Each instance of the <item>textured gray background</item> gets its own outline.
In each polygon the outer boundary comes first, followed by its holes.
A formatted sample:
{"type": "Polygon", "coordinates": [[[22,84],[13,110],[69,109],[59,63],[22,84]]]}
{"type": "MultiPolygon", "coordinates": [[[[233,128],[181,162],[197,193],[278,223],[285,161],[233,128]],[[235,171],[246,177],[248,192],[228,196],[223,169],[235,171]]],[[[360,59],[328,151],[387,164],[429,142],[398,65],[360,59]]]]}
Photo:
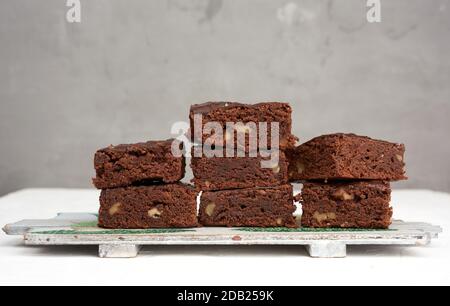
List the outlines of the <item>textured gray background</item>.
{"type": "Polygon", "coordinates": [[[319,134],[338,131],[354,132],[406,144],[409,181],[398,183],[396,187],[427,188],[450,191],[450,145],[448,140],[450,107],[450,0],[383,0],[382,24],[367,24],[365,0],[281,0],[209,0],[82,0],[82,24],[68,24],[65,19],[65,0],[0,0],[0,194],[26,187],[89,187],[92,174],[92,157],[96,149],[110,144],[168,137],[172,122],[187,119],[189,104],[212,100],[237,100],[247,102],[270,100],[292,101],[294,109],[295,132],[303,141],[319,134]]]}

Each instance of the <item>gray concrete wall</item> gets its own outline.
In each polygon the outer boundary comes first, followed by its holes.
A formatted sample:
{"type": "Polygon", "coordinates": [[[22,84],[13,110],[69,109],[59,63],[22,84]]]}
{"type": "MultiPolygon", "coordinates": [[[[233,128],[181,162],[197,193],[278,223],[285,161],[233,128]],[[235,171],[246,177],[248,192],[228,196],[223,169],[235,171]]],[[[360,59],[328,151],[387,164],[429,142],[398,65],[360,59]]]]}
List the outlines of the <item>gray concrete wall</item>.
{"type": "Polygon", "coordinates": [[[172,122],[187,119],[189,104],[210,100],[237,100],[247,102],[266,100],[290,100],[294,108],[294,131],[303,141],[320,134],[338,131],[352,132],[406,143],[409,180],[395,186],[450,191],[450,146],[448,134],[450,130],[450,0],[382,0],[382,23],[369,25],[365,18],[365,0],[194,0],[82,0],[82,23],[70,24],[65,21],[65,0],[1,0],[0,7],[0,195],[24,187],[89,187],[92,174],[92,157],[96,149],[110,144],[168,137],[172,122]]]}

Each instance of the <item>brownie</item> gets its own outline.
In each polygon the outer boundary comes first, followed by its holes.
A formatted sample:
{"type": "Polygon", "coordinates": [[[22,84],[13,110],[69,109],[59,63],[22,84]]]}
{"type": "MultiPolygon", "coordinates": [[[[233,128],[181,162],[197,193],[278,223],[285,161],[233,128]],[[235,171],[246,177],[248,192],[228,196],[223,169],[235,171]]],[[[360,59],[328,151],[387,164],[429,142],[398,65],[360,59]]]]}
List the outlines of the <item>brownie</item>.
{"type": "Polygon", "coordinates": [[[102,190],[100,198],[99,226],[105,228],[120,229],[170,228],[174,227],[178,228],[197,227],[197,193],[194,188],[188,185],[180,183],[174,184],[164,184],[134,187],[128,187],[102,190]]]}
{"type": "Polygon", "coordinates": [[[244,104],[233,102],[209,102],[202,104],[192,105],[190,111],[191,132],[194,142],[200,144],[208,144],[221,139],[214,136],[214,133],[209,134],[203,133],[205,125],[211,122],[216,122],[220,124],[222,128],[223,138],[221,141],[223,147],[232,139],[234,139],[233,143],[248,151],[249,147],[249,138],[251,134],[256,136],[251,138],[256,141],[257,148],[283,148],[294,147],[297,140],[297,138],[291,134],[292,124],[292,117],[291,119],[292,109],[288,103],[272,102],[253,104],[244,104]],[[279,140],[279,146],[272,144],[270,127],[272,122],[278,122],[280,131],[279,140]],[[265,145],[259,142],[260,133],[259,122],[267,122],[267,144],[265,145]],[[255,123],[253,127],[249,125],[246,127],[242,126],[235,129],[233,138],[230,133],[226,133],[227,122],[244,124],[255,123]],[[194,115],[202,114],[202,131],[195,133],[194,122],[194,115]],[[244,130],[245,139],[238,137],[236,132],[244,130]]]}
{"type": "Polygon", "coordinates": [[[199,221],[202,225],[209,226],[217,226],[238,227],[242,226],[255,227],[289,227],[293,228],[297,227],[293,214],[296,209],[293,200],[293,187],[290,185],[283,185],[272,188],[255,188],[232,190],[227,190],[202,193],[199,214],[199,221]]]}
{"type": "Polygon", "coordinates": [[[391,222],[393,212],[390,206],[390,199],[391,191],[389,183],[381,181],[361,181],[357,182],[324,183],[316,182],[312,182],[304,183],[301,200],[303,213],[301,222],[303,227],[326,228],[388,228],[391,222]]]}
{"type": "Polygon", "coordinates": [[[151,141],[143,143],[113,146],[97,151],[95,155],[94,162],[97,177],[93,179],[94,185],[99,189],[104,189],[122,187],[150,182],[157,182],[172,183],[180,181],[185,175],[185,157],[174,157],[171,152],[171,147],[173,140],[165,140],[163,141],[151,141]]]}
{"type": "Polygon", "coordinates": [[[385,180],[393,181],[406,179],[404,157],[405,148],[403,144],[398,144],[380,140],[375,140],[368,137],[351,134],[339,134],[324,135],[313,139],[299,146],[293,150],[288,150],[287,155],[289,162],[289,176],[291,181],[312,180],[366,179],[385,180]]]}
{"type": "Polygon", "coordinates": [[[249,157],[248,153],[245,157],[213,157],[209,158],[205,156],[201,157],[192,157],[191,166],[194,176],[193,182],[199,190],[208,191],[258,187],[272,187],[288,183],[288,164],[284,153],[280,151],[279,154],[278,162],[274,161],[270,168],[263,168],[261,162],[270,160],[270,158],[266,158],[259,154],[255,157],[249,157]]]}

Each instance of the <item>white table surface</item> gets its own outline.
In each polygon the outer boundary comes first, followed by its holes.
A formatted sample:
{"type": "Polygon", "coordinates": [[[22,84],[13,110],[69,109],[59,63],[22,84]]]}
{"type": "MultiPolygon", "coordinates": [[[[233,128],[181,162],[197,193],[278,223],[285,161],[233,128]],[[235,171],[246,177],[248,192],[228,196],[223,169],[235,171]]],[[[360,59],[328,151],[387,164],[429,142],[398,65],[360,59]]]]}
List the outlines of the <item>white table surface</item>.
{"type": "MultiPolygon", "coordinates": [[[[308,257],[303,247],[292,246],[220,247],[198,247],[162,246],[145,248],[139,257],[132,259],[101,259],[97,257],[97,247],[25,247],[21,238],[0,233],[0,285],[34,284],[43,285],[241,285],[412,285],[450,284],[450,235],[447,231],[450,227],[450,194],[421,190],[395,190],[393,194],[394,218],[408,221],[429,222],[443,227],[444,232],[428,247],[357,246],[349,247],[347,259],[315,259],[308,257]]],[[[25,189],[0,198],[0,227],[24,219],[52,218],[59,212],[95,212],[98,207],[98,190],[48,189],[25,189]]]]}

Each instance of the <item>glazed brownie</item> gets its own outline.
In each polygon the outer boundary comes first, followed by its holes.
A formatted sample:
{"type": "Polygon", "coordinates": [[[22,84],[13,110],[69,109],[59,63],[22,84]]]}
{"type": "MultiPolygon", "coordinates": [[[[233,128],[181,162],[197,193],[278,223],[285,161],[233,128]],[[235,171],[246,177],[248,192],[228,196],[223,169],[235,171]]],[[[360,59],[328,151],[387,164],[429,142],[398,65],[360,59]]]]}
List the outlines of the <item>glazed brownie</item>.
{"type": "Polygon", "coordinates": [[[390,199],[391,191],[389,183],[381,181],[360,181],[358,182],[336,183],[315,183],[309,182],[304,184],[302,192],[302,207],[303,211],[302,220],[302,226],[306,227],[323,228],[388,228],[391,223],[391,219],[393,212],[390,206],[390,199]]]}
{"type": "Polygon", "coordinates": [[[365,179],[388,180],[392,181],[406,179],[404,157],[405,148],[403,144],[398,144],[380,140],[375,140],[368,137],[340,133],[317,137],[301,145],[295,149],[287,152],[289,163],[289,176],[291,181],[312,180],[365,179]]]}
{"type": "Polygon", "coordinates": [[[93,179],[94,185],[99,189],[104,189],[137,185],[152,181],[168,183],[172,183],[180,181],[185,176],[185,157],[174,157],[171,152],[171,147],[173,140],[167,140],[163,141],[151,141],[144,143],[126,145],[112,146],[98,151],[95,155],[94,162],[97,177],[93,179]]]}
{"type": "Polygon", "coordinates": [[[283,185],[272,188],[256,188],[207,192],[202,192],[199,216],[199,222],[205,226],[217,226],[238,227],[242,226],[257,227],[289,227],[293,228],[297,227],[293,214],[296,209],[293,202],[293,189],[291,185],[283,185]]]}
{"type": "Polygon", "coordinates": [[[269,148],[278,148],[275,144],[272,144],[271,131],[270,127],[272,122],[278,122],[280,131],[279,139],[279,148],[282,148],[294,147],[297,140],[297,138],[291,134],[292,124],[291,114],[292,110],[288,103],[272,102],[253,104],[244,104],[233,102],[210,102],[202,104],[192,105],[190,111],[191,132],[194,142],[200,144],[208,144],[221,139],[215,137],[213,132],[209,134],[202,133],[205,125],[211,122],[218,122],[222,127],[222,131],[223,138],[220,146],[225,146],[233,137],[235,145],[241,145],[241,150],[245,148],[248,152],[250,140],[250,134],[255,142],[257,147],[269,148]],[[260,134],[259,122],[267,122],[267,144],[263,145],[259,141],[260,134]],[[199,134],[194,127],[194,116],[197,114],[202,115],[202,129],[199,134]],[[241,123],[248,126],[238,126],[234,129],[233,136],[226,132],[227,121],[235,124],[241,123]],[[245,137],[237,137],[237,131],[242,132],[245,137]],[[256,125],[251,126],[252,122],[256,125]]]}
{"type": "Polygon", "coordinates": [[[119,229],[169,228],[174,227],[184,228],[197,226],[197,192],[191,186],[180,183],[174,184],[165,184],[134,187],[130,187],[102,190],[100,198],[99,226],[104,228],[119,229]]]}
{"type": "Polygon", "coordinates": [[[288,183],[288,164],[284,153],[280,151],[279,154],[278,162],[274,161],[270,168],[263,168],[260,161],[269,161],[271,158],[265,158],[258,154],[258,157],[249,157],[248,153],[245,157],[214,157],[210,158],[206,157],[193,157],[191,161],[191,166],[194,176],[193,183],[199,190],[208,191],[258,187],[272,187],[288,183]]]}

